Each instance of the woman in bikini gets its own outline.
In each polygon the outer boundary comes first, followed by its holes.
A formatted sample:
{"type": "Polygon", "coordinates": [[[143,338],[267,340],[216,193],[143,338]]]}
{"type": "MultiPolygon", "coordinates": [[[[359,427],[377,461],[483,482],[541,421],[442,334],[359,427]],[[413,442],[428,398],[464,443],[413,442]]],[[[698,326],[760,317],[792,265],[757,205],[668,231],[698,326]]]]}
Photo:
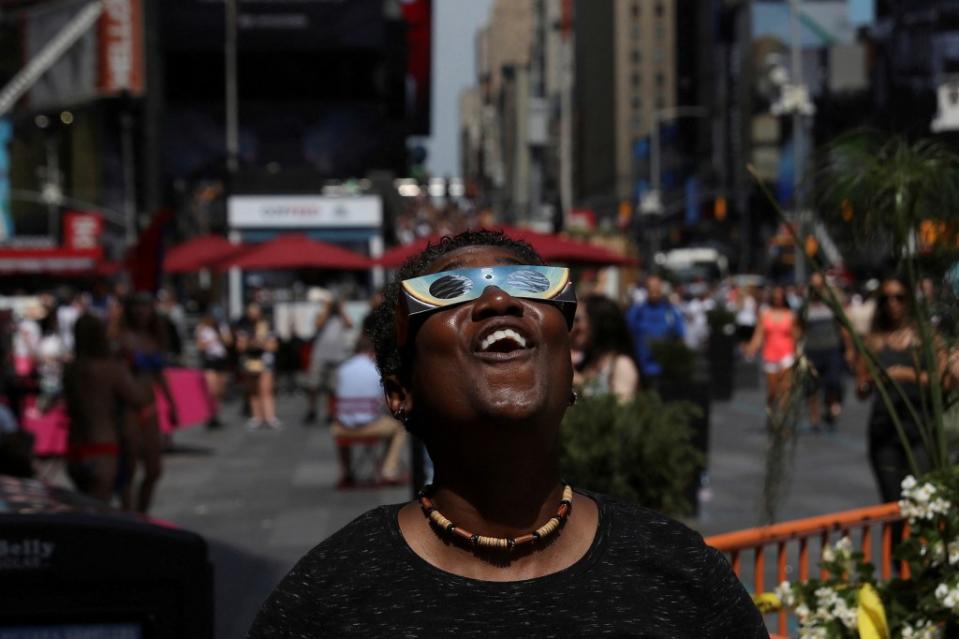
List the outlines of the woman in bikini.
{"type": "Polygon", "coordinates": [[[141,416],[151,399],[137,383],[125,365],[111,355],[105,324],[94,315],[83,315],[74,324],[75,357],[65,368],[63,378],[63,392],[70,421],[67,455],[67,471],[78,491],[109,503],[115,490],[118,463],[120,425],[116,405],[121,405],[137,416],[141,416]]]}
{"type": "Polygon", "coordinates": [[[163,439],[156,411],[154,390],[158,389],[163,395],[169,409],[168,418],[173,425],[179,424],[177,410],[163,372],[166,366],[165,343],[161,327],[152,299],[148,294],[138,293],[127,300],[123,314],[123,323],[120,335],[120,347],[132,374],[142,391],[150,401],[149,406],[139,413],[128,412],[126,423],[127,460],[129,464],[127,481],[122,494],[124,508],[134,508],[137,512],[146,513],[150,505],[155,487],[162,472],[163,439]],[[133,484],[138,466],[142,466],[143,474],[134,501],[133,484]]]}

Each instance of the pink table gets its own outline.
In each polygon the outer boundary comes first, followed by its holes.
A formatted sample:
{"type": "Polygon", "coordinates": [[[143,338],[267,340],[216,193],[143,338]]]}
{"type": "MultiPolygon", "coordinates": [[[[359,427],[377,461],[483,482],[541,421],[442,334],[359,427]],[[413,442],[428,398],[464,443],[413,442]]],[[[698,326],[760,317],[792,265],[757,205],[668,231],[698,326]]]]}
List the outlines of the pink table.
{"type": "MultiPolygon", "coordinates": [[[[214,403],[208,392],[202,371],[194,369],[170,368],[164,372],[179,414],[180,422],[178,428],[191,427],[205,423],[214,413],[214,403]]],[[[63,405],[59,404],[48,412],[42,413],[36,408],[34,398],[27,398],[24,412],[23,427],[35,435],[34,453],[40,456],[58,456],[65,454],[69,425],[69,419],[63,405]]],[[[161,393],[157,392],[156,399],[161,428],[165,432],[171,432],[177,429],[169,422],[167,402],[161,393]]]]}

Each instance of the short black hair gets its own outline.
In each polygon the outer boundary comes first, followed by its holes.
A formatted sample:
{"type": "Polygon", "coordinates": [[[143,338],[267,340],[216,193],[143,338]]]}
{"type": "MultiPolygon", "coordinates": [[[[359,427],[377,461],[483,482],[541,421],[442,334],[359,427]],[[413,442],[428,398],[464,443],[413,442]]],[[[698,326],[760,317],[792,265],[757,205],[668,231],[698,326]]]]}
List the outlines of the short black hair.
{"type": "Polygon", "coordinates": [[[400,350],[396,341],[396,315],[401,282],[424,274],[435,260],[458,249],[470,246],[486,246],[503,248],[513,253],[526,264],[543,265],[543,260],[528,243],[511,238],[499,231],[481,230],[464,231],[454,236],[444,236],[438,243],[430,244],[423,251],[407,260],[397,272],[393,280],[383,290],[383,303],[372,312],[369,324],[364,326],[374,346],[377,363],[381,376],[406,374],[410,369],[412,350],[411,345],[400,350]]]}

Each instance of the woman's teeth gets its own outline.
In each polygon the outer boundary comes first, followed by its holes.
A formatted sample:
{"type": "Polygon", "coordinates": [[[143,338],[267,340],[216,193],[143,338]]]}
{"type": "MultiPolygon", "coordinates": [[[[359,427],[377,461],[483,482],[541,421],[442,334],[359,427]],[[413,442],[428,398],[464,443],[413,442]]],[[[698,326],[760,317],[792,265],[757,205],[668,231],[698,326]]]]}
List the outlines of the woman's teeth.
{"type": "Polygon", "coordinates": [[[521,348],[526,348],[526,339],[517,332],[511,329],[505,329],[496,331],[489,335],[481,342],[480,351],[488,351],[492,345],[502,340],[509,339],[515,342],[521,348]]]}

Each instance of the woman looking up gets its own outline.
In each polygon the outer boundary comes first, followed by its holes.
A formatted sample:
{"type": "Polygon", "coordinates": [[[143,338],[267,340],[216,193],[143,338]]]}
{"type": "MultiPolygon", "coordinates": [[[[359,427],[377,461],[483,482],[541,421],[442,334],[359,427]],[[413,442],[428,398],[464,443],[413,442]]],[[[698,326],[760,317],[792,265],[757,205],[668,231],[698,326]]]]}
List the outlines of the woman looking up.
{"type": "Polygon", "coordinates": [[[585,396],[615,394],[619,400],[626,402],[634,397],[639,385],[639,374],[633,359],[634,348],[624,313],[614,301],[602,295],[588,295],[578,306],[570,336],[573,353],[579,354],[578,361],[574,355],[574,384],[585,396]]]}
{"type": "Polygon", "coordinates": [[[564,486],[558,470],[558,432],[571,398],[572,371],[569,332],[576,303],[567,269],[547,267],[528,245],[491,232],[466,232],[430,247],[403,266],[376,313],[372,336],[390,410],[425,442],[435,466],[435,482],[418,501],[370,510],[305,556],[265,603],[251,631],[250,637],[391,636],[572,636],[767,637],[761,617],[720,553],[705,546],[699,535],[655,513],[624,502],[564,486]]]}

